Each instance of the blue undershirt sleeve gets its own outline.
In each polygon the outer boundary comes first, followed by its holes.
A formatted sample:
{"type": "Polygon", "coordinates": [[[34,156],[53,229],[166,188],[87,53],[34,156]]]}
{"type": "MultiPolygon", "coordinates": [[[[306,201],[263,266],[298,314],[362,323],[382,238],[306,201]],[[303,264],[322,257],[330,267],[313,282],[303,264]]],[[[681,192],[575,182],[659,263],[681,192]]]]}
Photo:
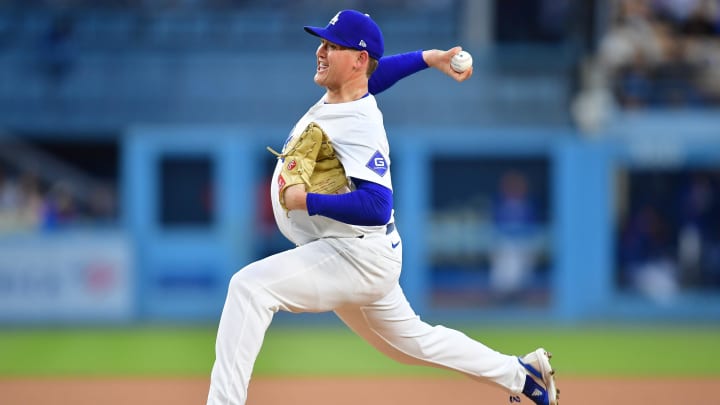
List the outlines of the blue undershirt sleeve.
{"type": "Polygon", "coordinates": [[[400,80],[410,75],[420,71],[428,67],[422,56],[422,50],[383,57],[379,61],[377,69],[369,78],[368,87],[369,92],[374,95],[383,92],[400,80]]]}
{"type": "Polygon", "coordinates": [[[387,224],[391,216],[393,205],[392,190],[373,182],[353,178],[357,190],[343,194],[326,194],[308,193],[306,202],[309,215],[322,215],[347,224],[366,226],[378,226],[387,224]]]}

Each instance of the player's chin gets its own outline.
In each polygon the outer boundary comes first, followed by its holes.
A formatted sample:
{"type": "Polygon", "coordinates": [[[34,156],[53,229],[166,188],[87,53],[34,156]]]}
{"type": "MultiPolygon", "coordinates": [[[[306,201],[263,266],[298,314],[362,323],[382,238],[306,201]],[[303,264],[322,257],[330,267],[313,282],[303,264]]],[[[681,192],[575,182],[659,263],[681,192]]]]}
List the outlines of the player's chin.
{"type": "Polygon", "coordinates": [[[324,86],[327,81],[327,75],[323,72],[319,71],[315,74],[314,78],[314,82],[318,85],[324,87],[324,86]]]}

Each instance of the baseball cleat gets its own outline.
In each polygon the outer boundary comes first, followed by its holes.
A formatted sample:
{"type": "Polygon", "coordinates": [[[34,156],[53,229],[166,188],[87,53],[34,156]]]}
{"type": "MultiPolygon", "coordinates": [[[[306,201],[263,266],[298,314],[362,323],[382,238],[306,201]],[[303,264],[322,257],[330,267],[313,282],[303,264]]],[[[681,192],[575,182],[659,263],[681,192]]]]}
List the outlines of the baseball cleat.
{"type": "Polygon", "coordinates": [[[540,348],[517,360],[523,365],[527,373],[525,386],[522,392],[537,404],[542,405],[558,405],[559,391],[556,386],[554,376],[555,372],[550,365],[550,359],[553,355],[542,348],[540,348]]]}

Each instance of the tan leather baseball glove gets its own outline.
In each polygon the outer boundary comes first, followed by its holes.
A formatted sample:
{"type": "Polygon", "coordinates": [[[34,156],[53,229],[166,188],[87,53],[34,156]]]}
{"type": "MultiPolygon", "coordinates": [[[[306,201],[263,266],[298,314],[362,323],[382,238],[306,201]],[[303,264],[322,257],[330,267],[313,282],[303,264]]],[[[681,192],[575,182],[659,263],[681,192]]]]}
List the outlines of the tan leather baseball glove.
{"type": "Polygon", "coordinates": [[[343,166],[338,159],[327,135],[321,127],[312,121],[301,133],[290,141],[283,152],[279,153],[269,147],[266,148],[284,162],[278,179],[279,197],[282,207],[287,210],[284,201],[284,192],[286,188],[296,184],[304,184],[307,192],[326,194],[334,194],[348,191],[348,181],[343,166]]]}

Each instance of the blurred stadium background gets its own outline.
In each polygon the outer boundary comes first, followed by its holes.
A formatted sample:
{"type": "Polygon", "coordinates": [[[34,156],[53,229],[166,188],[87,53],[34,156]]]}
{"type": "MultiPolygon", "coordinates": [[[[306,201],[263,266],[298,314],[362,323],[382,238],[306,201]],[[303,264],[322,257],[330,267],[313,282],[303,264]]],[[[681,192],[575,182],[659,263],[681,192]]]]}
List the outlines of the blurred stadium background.
{"type": "Polygon", "coordinates": [[[302,31],[303,24],[324,25],[341,8],[355,8],[370,13],[383,27],[388,54],[460,44],[474,55],[475,70],[471,80],[460,84],[435,71],[422,71],[378,96],[393,150],[397,222],[405,243],[404,289],[417,311],[432,322],[503,323],[533,322],[574,326],[594,323],[719,325],[720,303],[720,2],[716,0],[421,0],[290,1],[286,0],[0,0],[0,333],[25,327],[191,325],[214,327],[219,318],[229,277],[246,263],[290,246],[275,229],[269,210],[267,184],[274,160],[264,146],[279,147],[295,120],[322,94],[313,82],[315,39],[302,31]]]}

